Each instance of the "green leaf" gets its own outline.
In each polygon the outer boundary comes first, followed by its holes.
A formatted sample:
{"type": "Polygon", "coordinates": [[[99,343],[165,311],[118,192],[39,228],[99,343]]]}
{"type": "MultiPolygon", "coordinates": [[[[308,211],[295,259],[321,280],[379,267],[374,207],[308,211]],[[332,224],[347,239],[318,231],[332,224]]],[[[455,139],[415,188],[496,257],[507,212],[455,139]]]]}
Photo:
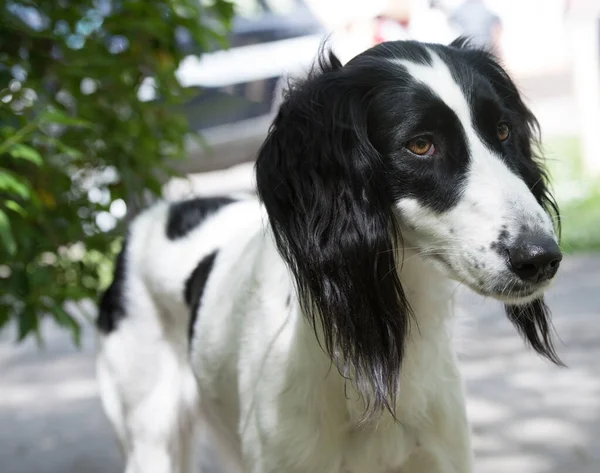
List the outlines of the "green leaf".
{"type": "Polygon", "coordinates": [[[27,212],[21,205],[16,202],[12,200],[7,200],[4,204],[6,208],[11,210],[23,217],[27,217],[27,212]]]}
{"type": "Polygon", "coordinates": [[[55,144],[60,151],[64,153],[70,157],[74,159],[78,159],[82,157],[83,157],[83,153],[77,149],[67,145],[56,139],[55,144]]]}
{"type": "Polygon", "coordinates": [[[66,115],[65,113],[57,109],[53,108],[48,108],[50,109],[45,110],[39,114],[38,119],[42,122],[46,122],[68,126],[74,126],[91,128],[93,124],[88,121],[66,115]]]}
{"type": "Polygon", "coordinates": [[[235,3],[227,0],[217,0],[213,7],[217,12],[225,23],[226,24],[233,16],[235,12],[235,3]]]}
{"type": "Polygon", "coordinates": [[[81,329],[79,323],[58,304],[55,304],[51,309],[53,315],[56,322],[63,327],[67,328],[71,333],[74,344],[78,347],[81,347],[81,329]]]}
{"type": "Polygon", "coordinates": [[[28,199],[30,196],[30,190],[28,185],[15,176],[10,173],[6,171],[0,170],[0,190],[11,191],[16,194],[25,199],[28,199]]]}
{"type": "Polygon", "coordinates": [[[10,221],[8,217],[4,211],[0,210],[0,238],[3,242],[4,246],[9,254],[14,255],[16,252],[17,247],[11,229],[10,221]]]}
{"type": "Polygon", "coordinates": [[[74,159],[81,159],[85,154],[78,149],[64,143],[60,140],[52,136],[40,136],[39,141],[44,145],[50,147],[50,152],[54,152],[54,148],[64,154],[74,159]]]}
{"type": "Polygon", "coordinates": [[[6,306],[0,306],[0,330],[3,328],[10,319],[8,309],[6,306]]]}
{"type": "Polygon", "coordinates": [[[43,165],[43,161],[41,155],[37,150],[30,146],[19,143],[14,145],[10,148],[8,152],[13,158],[26,160],[38,166],[43,165]]]}
{"type": "Polygon", "coordinates": [[[31,331],[37,332],[38,328],[38,318],[36,313],[32,310],[24,310],[18,317],[18,341],[22,341],[31,331]]]}

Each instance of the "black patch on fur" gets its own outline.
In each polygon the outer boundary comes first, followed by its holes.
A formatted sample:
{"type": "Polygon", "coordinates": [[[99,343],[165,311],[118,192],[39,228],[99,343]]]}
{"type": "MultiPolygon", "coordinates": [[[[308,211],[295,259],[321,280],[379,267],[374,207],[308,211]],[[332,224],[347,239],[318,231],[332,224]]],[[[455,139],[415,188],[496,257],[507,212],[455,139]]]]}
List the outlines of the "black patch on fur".
{"type": "Polygon", "coordinates": [[[218,251],[214,251],[202,259],[198,264],[185,283],[184,298],[186,303],[190,308],[190,318],[188,328],[188,341],[191,343],[194,333],[194,328],[206,283],[214,264],[215,259],[218,251]]]}
{"type": "Polygon", "coordinates": [[[127,238],[123,240],[122,248],[116,259],[113,280],[108,288],[101,297],[99,303],[98,314],[96,325],[99,331],[108,334],[115,330],[119,321],[123,319],[126,315],[126,310],[124,298],[124,285],[126,277],[126,268],[127,238]]]}
{"type": "Polygon", "coordinates": [[[166,234],[169,239],[173,240],[184,237],[190,231],[196,227],[210,214],[215,212],[224,206],[234,202],[234,199],[227,197],[219,197],[207,198],[201,197],[174,203],[170,206],[166,226],[166,234]]]}
{"type": "Polygon", "coordinates": [[[502,257],[506,257],[507,255],[508,242],[510,238],[510,233],[507,229],[507,225],[502,225],[502,228],[498,235],[498,239],[490,244],[490,249],[495,251],[496,253],[502,257]]]}
{"type": "Polygon", "coordinates": [[[557,365],[565,366],[564,365],[557,354],[553,343],[552,336],[551,314],[549,309],[542,298],[527,304],[518,306],[510,305],[505,305],[505,311],[508,317],[531,347],[538,353],[557,365]]]}

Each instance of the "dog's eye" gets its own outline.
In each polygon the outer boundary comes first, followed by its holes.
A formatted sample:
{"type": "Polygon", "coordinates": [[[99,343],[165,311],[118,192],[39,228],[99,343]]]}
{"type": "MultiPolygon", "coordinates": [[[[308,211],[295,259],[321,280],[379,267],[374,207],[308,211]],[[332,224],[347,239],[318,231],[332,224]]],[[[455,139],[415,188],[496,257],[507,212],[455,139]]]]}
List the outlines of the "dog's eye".
{"type": "Polygon", "coordinates": [[[497,135],[498,139],[502,142],[506,141],[509,138],[510,134],[510,127],[507,123],[503,122],[502,122],[497,125],[497,135]]]}
{"type": "Polygon", "coordinates": [[[420,136],[411,140],[406,144],[406,148],[411,152],[416,155],[421,156],[429,156],[433,154],[435,150],[432,140],[424,136],[420,136]]]}

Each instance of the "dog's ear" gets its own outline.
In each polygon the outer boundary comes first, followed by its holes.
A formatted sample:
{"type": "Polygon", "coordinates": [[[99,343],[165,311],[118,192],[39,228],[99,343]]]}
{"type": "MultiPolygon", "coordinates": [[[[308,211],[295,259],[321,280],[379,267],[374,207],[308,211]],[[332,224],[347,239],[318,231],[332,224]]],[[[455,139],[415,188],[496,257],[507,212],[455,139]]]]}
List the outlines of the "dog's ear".
{"type": "Polygon", "coordinates": [[[302,309],[312,323],[325,349],[343,374],[351,379],[367,403],[368,414],[385,408],[391,409],[395,401],[409,310],[399,279],[397,268],[397,243],[400,237],[393,213],[393,203],[386,180],[383,159],[369,140],[368,131],[369,85],[362,74],[355,74],[352,65],[343,66],[331,52],[328,58],[322,58],[307,79],[291,87],[257,159],[256,172],[258,192],[267,210],[277,248],[293,273],[302,309]]]}

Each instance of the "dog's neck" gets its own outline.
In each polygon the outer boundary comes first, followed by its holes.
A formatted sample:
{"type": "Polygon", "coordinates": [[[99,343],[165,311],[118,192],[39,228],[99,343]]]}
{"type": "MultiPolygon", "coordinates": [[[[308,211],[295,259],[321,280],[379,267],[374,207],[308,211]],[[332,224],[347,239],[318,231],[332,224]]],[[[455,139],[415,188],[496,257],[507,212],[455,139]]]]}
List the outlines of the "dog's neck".
{"type": "Polygon", "coordinates": [[[431,324],[438,325],[446,320],[452,313],[453,301],[458,283],[451,280],[430,262],[426,260],[415,250],[401,249],[399,254],[403,255],[398,266],[399,277],[407,299],[413,311],[414,317],[411,324],[417,325],[421,331],[431,324]]]}
{"type": "MultiPolygon", "coordinates": [[[[408,411],[396,410],[396,417],[402,422],[410,422],[423,413],[422,409],[426,408],[426,401],[414,403],[414,399],[423,396],[425,392],[415,394],[412,390],[414,386],[419,386],[425,373],[437,373],[439,363],[445,363],[437,357],[448,358],[452,357],[452,353],[443,351],[450,348],[451,328],[450,324],[454,311],[454,297],[458,283],[453,281],[433,264],[416,251],[407,249],[401,252],[403,263],[398,265],[399,277],[405,294],[414,315],[409,318],[409,330],[405,344],[404,358],[402,364],[397,406],[412,406],[408,411]],[[433,346],[441,351],[431,350],[433,346]]],[[[363,404],[354,402],[350,399],[347,404],[352,420],[358,419],[362,414],[363,404]]],[[[384,412],[383,417],[376,422],[379,424],[394,424],[390,415],[384,412]]]]}
{"type": "MultiPolygon", "coordinates": [[[[406,395],[406,386],[419,384],[413,381],[427,371],[431,364],[438,362],[431,356],[435,355],[427,348],[432,346],[431,341],[449,337],[448,323],[453,313],[453,299],[457,283],[452,281],[416,252],[405,250],[403,264],[399,265],[399,274],[403,289],[413,311],[414,317],[410,317],[408,339],[406,340],[399,399],[406,395]]],[[[361,420],[364,413],[364,405],[350,383],[346,382],[343,377],[332,375],[339,387],[332,392],[334,404],[344,400],[349,417],[347,426],[354,426],[361,420]]],[[[317,347],[313,331],[308,324],[302,323],[304,336],[301,350],[305,353],[311,353],[310,358],[315,357],[312,362],[323,363],[323,375],[332,376],[330,360],[324,355],[321,347],[317,347]]],[[[389,413],[384,413],[387,422],[393,422],[389,413]]]]}

